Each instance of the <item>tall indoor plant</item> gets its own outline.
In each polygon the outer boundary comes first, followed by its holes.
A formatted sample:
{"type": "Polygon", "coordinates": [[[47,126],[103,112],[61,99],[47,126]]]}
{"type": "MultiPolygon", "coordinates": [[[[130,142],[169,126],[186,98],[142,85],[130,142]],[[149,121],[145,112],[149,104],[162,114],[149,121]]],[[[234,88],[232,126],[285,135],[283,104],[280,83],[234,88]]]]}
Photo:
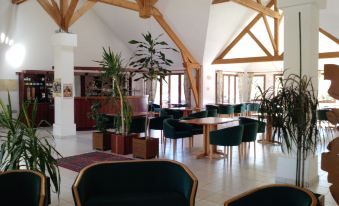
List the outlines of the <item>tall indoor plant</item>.
{"type": "Polygon", "coordinates": [[[277,94],[274,96],[271,88],[263,92],[262,90],[260,111],[263,112],[261,116],[265,116],[272,119],[272,122],[279,122],[279,127],[274,127],[274,132],[282,142],[283,151],[289,153],[293,152],[296,156],[296,180],[295,184],[298,186],[304,187],[305,173],[305,160],[311,155],[315,153],[317,144],[319,140],[318,134],[316,110],[318,105],[318,101],[314,91],[311,79],[305,75],[301,76],[296,74],[291,74],[286,78],[281,80],[281,87],[277,94]]]}
{"type": "Polygon", "coordinates": [[[142,79],[145,81],[150,83],[148,96],[149,94],[149,102],[153,103],[156,89],[152,88],[154,83],[156,86],[156,81],[162,82],[160,80],[165,80],[165,76],[171,72],[167,68],[173,64],[173,61],[167,58],[165,54],[166,50],[177,52],[175,48],[170,47],[167,42],[160,40],[161,34],[154,38],[150,32],[145,33],[147,34],[142,34],[144,40],[142,41],[133,40],[129,41],[129,43],[136,46],[136,51],[134,55],[131,59],[130,66],[139,70],[143,70],[146,71],[142,73],[142,77],[135,79],[135,81],[142,79]]]}
{"type": "Polygon", "coordinates": [[[14,118],[10,95],[8,93],[8,106],[0,99],[0,145],[0,171],[23,169],[27,169],[37,171],[42,173],[49,177],[54,187],[55,190],[59,195],[60,191],[60,174],[56,159],[61,157],[61,154],[57,151],[52,143],[54,138],[49,132],[45,131],[39,132],[38,127],[42,122],[37,125],[35,123],[37,108],[37,101],[35,101],[31,112],[29,113],[28,104],[21,105],[21,109],[17,117],[14,118]]]}
{"type": "Polygon", "coordinates": [[[97,62],[101,65],[103,69],[102,78],[112,78],[112,85],[113,89],[111,95],[113,101],[118,101],[120,107],[118,112],[119,118],[116,119],[115,124],[116,132],[122,134],[127,135],[129,132],[129,128],[131,121],[131,108],[126,99],[123,91],[123,87],[122,83],[124,79],[125,72],[122,66],[122,59],[120,54],[114,54],[109,47],[107,51],[104,47],[103,49],[102,60],[97,62]]]}

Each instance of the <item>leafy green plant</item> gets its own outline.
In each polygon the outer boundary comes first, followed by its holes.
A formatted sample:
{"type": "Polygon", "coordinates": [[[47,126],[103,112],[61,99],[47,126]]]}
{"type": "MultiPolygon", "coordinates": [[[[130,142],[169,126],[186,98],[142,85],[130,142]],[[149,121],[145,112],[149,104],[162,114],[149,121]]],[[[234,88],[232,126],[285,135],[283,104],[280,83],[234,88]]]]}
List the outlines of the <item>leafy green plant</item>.
{"type": "Polygon", "coordinates": [[[124,81],[124,71],[122,65],[122,59],[120,54],[114,54],[109,47],[107,51],[104,47],[103,49],[102,60],[97,62],[101,65],[104,71],[102,75],[103,78],[111,78],[113,83],[113,91],[111,96],[113,101],[118,101],[120,106],[119,111],[119,118],[116,118],[115,125],[117,132],[125,135],[129,133],[129,128],[132,120],[131,115],[132,110],[125,97],[122,86],[122,82],[124,81]]]}
{"type": "Polygon", "coordinates": [[[23,169],[38,171],[50,177],[55,190],[59,195],[60,191],[60,174],[56,159],[62,157],[52,144],[54,136],[47,132],[41,132],[37,129],[42,122],[37,125],[35,123],[37,108],[37,101],[34,102],[32,112],[29,112],[28,108],[28,104],[23,104],[17,118],[16,119],[13,115],[10,95],[8,93],[8,106],[0,99],[0,127],[2,128],[0,131],[0,171],[23,169]]]}
{"type": "Polygon", "coordinates": [[[106,133],[107,131],[107,125],[109,121],[108,117],[104,114],[99,111],[99,110],[101,107],[101,103],[97,101],[91,107],[91,112],[87,116],[96,122],[96,128],[99,132],[106,133]]]}
{"type": "Polygon", "coordinates": [[[316,112],[318,104],[317,98],[315,94],[311,79],[305,75],[303,76],[294,74],[290,74],[286,79],[281,79],[281,88],[275,96],[272,87],[265,91],[260,90],[261,92],[261,100],[260,111],[262,115],[272,119],[272,122],[277,121],[280,125],[274,129],[274,135],[277,134],[282,143],[282,148],[287,150],[288,154],[292,151],[296,150],[297,162],[296,181],[296,185],[304,187],[305,161],[308,156],[315,153],[317,144],[319,141],[316,112]]]}
{"type": "Polygon", "coordinates": [[[170,67],[173,63],[173,61],[167,58],[164,52],[167,50],[177,52],[177,50],[173,48],[169,47],[168,43],[164,41],[160,41],[159,39],[162,35],[162,34],[153,39],[151,32],[147,32],[146,34],[142,34],[144,41],[131,40],[129,43],[136,46],[136,51],[134,55],[131,59],[131,61],[129,65],[139,70],[143,70],[144,69],[148,71],[142,74],[143,76],[134,80],[137,81],[140,79],[144,79],[145,81],[150,80],[165,80],[165,76],[170,73],[170,70],[166,69],[166,67],[170,67]]]}

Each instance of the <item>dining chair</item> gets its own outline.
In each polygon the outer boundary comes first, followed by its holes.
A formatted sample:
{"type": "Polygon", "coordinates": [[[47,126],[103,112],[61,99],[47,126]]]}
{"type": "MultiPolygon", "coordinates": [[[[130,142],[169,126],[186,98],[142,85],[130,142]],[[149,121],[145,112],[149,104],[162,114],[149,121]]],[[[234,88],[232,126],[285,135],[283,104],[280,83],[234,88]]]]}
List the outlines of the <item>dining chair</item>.
{"type": "MultiPolygon", "coordinates": [[[[228,154],[230,155],[228,159],[232,160],[232,154],[233,146],[239,146],[241,143],[244,130],[244,126],[243,125],[239,125],[237,126],[229,127],[213,131],[210,132],[210,143],[211,145],[220,146],[224,146],[224,156],[225,158],[228,154]],[[227,154],[226,151],[226,146],[227,148],[227,154]]],[[[239,159],[240,161],[240,150],[238,147],[238,151],[239,159]]],[[[212,146],[210,150],[212,153],[212,146]]]]}
{"type": "Polygon", "coordinates": [[[222,116],[233,117],[234,115],[234,106],[232,105],[226,105],[220,104],[219,107],[219,115],[222,116]]]}
{"type": "MultiPolygon", "coordinates": [[[[164,140],[164,152],[165,154],[166,144],[166,138],[172,139],[173,141],[173,157],[175,157],[177,141],[177,139],[194,137],[193,136],[193,126],[189,124],[181,122],[177,119],[165,119],[163,122],[163,130],[165,139],[164,140]]],[[[193,144],[190,144],[190,148],[191,146],[193,144]]]]}
{"type": "Polygon", "coordinates": [[[169,118],[173,118],[173,117],[171,114],[170,116],[166,116],[154,117],[151,118],[149,124],[149,136],[150,134],[150,130],[159,130],[161,133],[161,138],[160,136],[161,143],[164,142],[163,133],[163,122],[164,120],[169,118]]]}
{"type": "Polygon", "coordinates": [[[175,110],[168,108],[164,108],[160,110],[160,116],[167,116],[172,115],[174,119],[181,119],[179,118],[183,117],[183,111],[179,110],[175,110]]]}
{"type": "Polygon", "coordinates": [[[317,206],[317,200],[314,194],[310,191],[304,188],[298,187],[293,185],[281,184],[270,184],[272,185],[267,185],[259,187],[253,189],[238,195],[224,202],[224,206],[284,206],[317,206]]]}
{"type": "Polygon", "coordinates": [[[260,104],[256,103],[248,103],[246,106],[247,116],[251,116],[253,112],[254,113],[258,113],[259,112],[260,104]]]}
{"type": "Polygon", "coordinates": [[[242,116],[246,111],[246,104],[244,103],[240,103],[242,104],[235,104],[234,107],[234,115],[237,116],[242,116]]]}
{"type": "Polygon", "coordinates": [[[254,144],[254,158],[256,155],[256,139],[258,131],[258,122],[250,122],[246,123],[240,124],[244,126],[244,129],[242,137],[242,141],[243,145],[241,147],[242,153],[245,154],[246,152],[247,143],[253,142],[254,144]]]}
{"type": "Polygon", "coordinates": [[[217,105],[205,105],[205,107],[207,111],[216,109],[218,114],[219,110],[219,106],[217,105]]]}

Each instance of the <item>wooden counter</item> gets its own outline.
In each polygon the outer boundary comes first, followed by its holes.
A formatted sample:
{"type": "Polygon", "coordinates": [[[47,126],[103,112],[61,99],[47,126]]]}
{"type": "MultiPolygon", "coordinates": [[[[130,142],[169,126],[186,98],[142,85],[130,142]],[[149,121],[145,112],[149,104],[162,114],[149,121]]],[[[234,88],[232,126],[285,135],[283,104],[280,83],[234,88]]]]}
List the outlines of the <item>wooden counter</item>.
{"type": "MultiPolygon", "coordinates": [[[[100,97],[74,97],[74,101],[75,123],[78,130],[84,130],[93,129],[96,122],[88,118],[88,114],[92,105],[97,101],[101,102],[102,107],[100,111],[104,113],[111,114],[118,113],[120,106],[116,103],[114,101],[110,100],[106,97],[100,97]]],[[[148,96],[127,96],[126,98],[127,102],[131,105],[132,111],[136,113],[139,112],[148,112],[148,96]]]]}

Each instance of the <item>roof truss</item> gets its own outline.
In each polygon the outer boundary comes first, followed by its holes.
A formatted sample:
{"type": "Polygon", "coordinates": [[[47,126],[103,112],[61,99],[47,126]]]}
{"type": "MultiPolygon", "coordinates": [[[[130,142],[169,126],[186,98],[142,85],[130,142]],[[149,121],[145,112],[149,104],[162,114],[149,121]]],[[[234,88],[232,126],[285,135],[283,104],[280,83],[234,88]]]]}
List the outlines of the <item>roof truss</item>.
{"type": "MultiPolygon", "coordinates": [[[[213,62],[212,64],[221,64],[244,63],[262,62],[273,61],[283,61],[283,53],[280,53],[279,48],[279,27],[282,19],[274,18],[274,26],[273,31],[270,27],[268,23],[267,17],[264,13],[260,13],[255,16],[249,24],[245,27],[221,53],[213,62]],[[240,58],[231,58],[229,59],[225,58],[234,47],[242,40],[245,35],[249,35],[252,39],[261,49],[267,56],[244,57],[240,58]],[[274,53],[270,53],[267,45],[265,45],[250,31],[258,22],[262,18],[271,43],[271,47],[273,48],[274,53]]],[[[339,57],[339,52],[326,52],[319,54],[319,58],[335,58],[339,57]]],[[[321,28],[318,30],[327,37],[338,44],[339,44],[339,39],[334,36],[328,32],[321,28]]],[[[268,8],[272,8],[278,12],[277,4],[276,0],[272,0],[265,6],[268,8]]],[[[257,1],[261,3],[261,0],[257,0],[257,1]]]]}
{"type": "Polygon", "coordinates": [[[237,3],[251,9],[264,14],[265,15],[275,18],[279,19],[281,16],[279,12],[275,10],[273,10],[263,5],[262,5],[261,1],[245,0],[213,0],[212,4],[217,4],[227,2],[232,2],[237,3]]]}

